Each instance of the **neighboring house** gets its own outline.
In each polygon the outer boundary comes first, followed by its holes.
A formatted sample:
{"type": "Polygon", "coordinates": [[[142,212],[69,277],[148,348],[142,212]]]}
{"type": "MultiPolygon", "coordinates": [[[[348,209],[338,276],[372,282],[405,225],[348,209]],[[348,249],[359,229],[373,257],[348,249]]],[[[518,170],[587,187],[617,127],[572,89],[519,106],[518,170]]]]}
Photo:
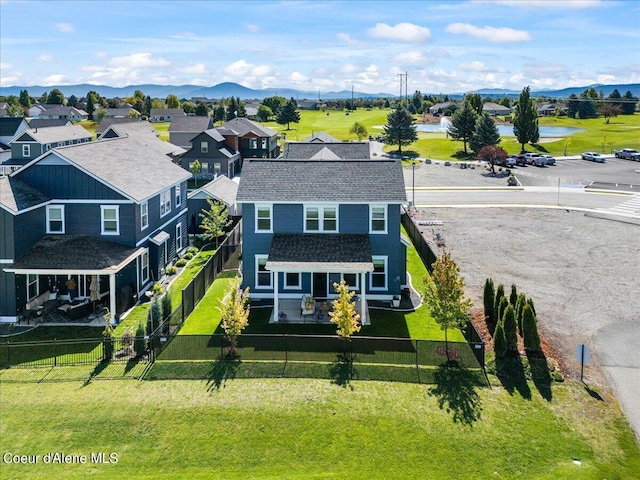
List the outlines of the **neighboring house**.
{"type": "Polygon", "coordinates": [[[21,133],[30,128],[28,123],[24,117],[0,117],[0,148],[6,149],[10,149],[10,144],[11,140],[21,133]]]}
{"type": "Polygon", "coordinates": [[[189,219],[188,230],[189,234],[199,234],[203,232],[199,228],[202,220],[200,214],[203,209],[209,209],[209,205],[206,199],[207,197],[214,201],[219,200],[225,204],[228,210],[230,217],[237,217],[241,216],[241,208],[237,205],[236,200],[238,185],[236,181],[232,180],[225,176],[221,175],[210,182],[203,186],[189,193],[187,199],[187,203],[189,214],[189,219]]]}
{"type": "Polygon", "coordinates": [[[439,114],[443,112],[445,110],[452,105],[455,105],[455,102],[444,102],[440,103],[437,103],[432,106],[428,109],[431,114],[439,114]]]}
{"type": "MultiPolygon", "coordinates": [[[[140,118],[118,118],[104,117],[100,122],[96,130],[96,135],[99,137],[103,135],[103,134],[109,126],[117,124],[130,123],[135,123],[140,122],[140,118]]],[[[157,136],[157,130],[154,129],[157,136]]]]}
{"type": "Polygon", "coordinates": [[[219,175],[224,175],[232,179],[241,170],[242,162],[242,157],[240,153],[233,149],[229,148],[226,138],[220,133],[218,129],[213,128],[205,131],[195,136],[191,141],[192,147],[180,157],[179,163],[186,170],[192,173],[194,161],[198,160],[201,167],[200,173],[194,178],[208,180],[214,178],[219,175]]]}
{"type": "Polygon", "coordinates": [[[210,117],[200,116],[182,116],[180,117],[174,117],[168,129],[169,135],[169,140],[172,144],[177,145],[185,149],[191,148],[191,140],[197,135],[207,130],[211,129],[214,125],[213,121],[210,117]]]}
{"type": "Polygon", "coordinates": [[[12,163],[23,165],[54,148],[69,145],[91,142],[93,138],[92,134],[78,124],[65,126],[38,128],[33,128],[26,130],[17,136],[10,142],[12,153],[12,163]]]}
{"type": "Polygon", "coordinates": [[[43,112],[40,113],[38,117],[44,119],[65,119],[75,121],[80,121],[88,119],[88,114],[86,111],[78,109],[78,108],[60,105],[58,105],[52,108],[48,108],[43,112]]]}
{"type": "Polygon", "coordinates": [[[297,108],[301,110],[319,110],[322,106],[322,101],[318,100],[299,100],[295,103],[297,104],[297,108]]]}
{"type": "Polygon", "coordinates": [[[164,141],[159,139],[159,133],[152,124],[146,121],[138,121],[134,122],[128,122],[112,124],[106,128],[104,132],[97,139],[103,139],[125,137],[133,138],[144,145],[155,150],[160,152],[174,160],[184,153],[186,150],[169,142],[164,141]]]}
{"type": "Polygon", "coordinates": [[[312,133],[312,135],[302,140],[303,142],[310,143],[316,143],[323,142],[332,143],[336,143],[340,141],[336,138],[324,132],[319,132],[317,133],[312,133]]]}
{"type": "Polygon", "coordinates": [[[556,115],[557,111],[563,112],[567,112],[568,108],[566,104],[558,103],[549,103],[540,105],[537,109],[538,116],[551,116],[556,115]]]}
{"type": "Polygon", "coordinates": [[[4,117],[8,116],[7,107],[8,109],[8,103],[6,102],[0,102],[0,117],[4,117]]]}
{"type": "Polygon", "coordinates": [[[0,321],[15,322],[25,310],[27,303],[48,293],[59,298],[69,298],[70,293],[65,284],[70,278],[75,281],[79,298],[89,298],[92,276],[98,282],[100,298],[114,315],[121,315],[156,281],[163,276],[164,270],[187,245],[186,183],[189,175],[159,152],[148,148],[132,138],[117,138],[52,149],[7,177],[0,177],[0,222],[3,234],[0,238],[0,321]]]}
{"type": "Polygon", "coordinates": [[[177,117],[186,116],[185,112],[181,108],[175,109],[154,109],[152,108],[150,112],[149,121],[152,122],[170,122],[177,117]]]}
{"type": "Polygon", "coordinates": [[[491,102],[487,102],[483,104],[483,113],[486,113],[492,116],[505,115],[510,115],[511,111],[510,108],[504,106],[496,103],[491,102]]]}
{"type": "Polygon", "coordinates": [[[59,106],[60,105],[49,105],[37,103],[31,106],[28,111],[28,117],[38,117],[44,112],[47,110],[47,107],[52,108],[59,106]]]}
{"type": "Polygon", "coordinates": [[[250,158],[274,158],[278,156],[277,132],[274,130],[242,117],[237,117],[216,128],[219,133],[225,137],[225,141],[228,147],[235,151],[239,151],[243,159],[250,158]]]}
{"type": "Polygon", "coordinates": [[[108,118],[115,118],[119,119],[126,118],[135,118],[140,116],[139,112],[130,106],[126,106],[118,108],[104,108],[97,106],[94,111],[94,118],[98,115],[101,110],[104,110],[104,115],[103,119],[108,118]]]}
{"type": "Polygon", "coordinates": [[[407,202],[401,162],[397,160],[337,160],[333,161],[257,159],[245,162],[236,201],[243,206],[243,287],[250,287],[252,299],[273,299],[275,316],[271,320],[278,321],[279,299],[301,299],[303,295],[311,295],[317,299],[335,299],[333,283],[344,279],[358,295],[363,323],[368,323],[367,299],[388,300],[399,295],[406,282],[406,245],[401,238],[400,229],[401,205],[407,202]]]}
{"type": "Polygon", "coordinates": [[[66,119],[53,119],[31,118],[33,119],[28,119],[28,123],[30,128],[34,129],[39,128],[55,127],[62,126],[69,126],[74,124],[70,120],[66,119]]]}
{"type": "Polygon", "coordinates": [[[370,142],[317,142],[313,143],[303,142],[288,142],[285,146],[284,150],[280,158],[287,159],[310,159],[327,160],[350,159],[371,159],[370,142]]]}

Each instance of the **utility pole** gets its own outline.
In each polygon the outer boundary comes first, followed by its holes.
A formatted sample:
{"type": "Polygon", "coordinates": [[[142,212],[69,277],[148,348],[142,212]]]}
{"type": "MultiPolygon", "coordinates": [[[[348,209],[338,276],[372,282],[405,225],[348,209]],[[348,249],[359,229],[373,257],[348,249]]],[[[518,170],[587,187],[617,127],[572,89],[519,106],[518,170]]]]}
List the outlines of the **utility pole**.
{"type": "Polygon", "coordinates": [[[408,74],[406,71],[405,74],[397,74],[399,78],[400,82],[400,86],[399,101],[401,102],[403,94],[403,84],[404,86],[404,90],[405,102],[408,106],[408,74]]]}

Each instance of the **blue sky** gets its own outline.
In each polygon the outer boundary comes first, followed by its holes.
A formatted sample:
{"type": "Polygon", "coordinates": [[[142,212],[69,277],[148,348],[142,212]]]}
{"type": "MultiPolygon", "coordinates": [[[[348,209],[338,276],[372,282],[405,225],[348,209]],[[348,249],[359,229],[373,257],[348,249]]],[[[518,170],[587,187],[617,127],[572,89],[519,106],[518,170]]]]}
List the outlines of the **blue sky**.
{"type": "Polygon", "coordinates": [[[209,86],[228,81],[259,89],[291,87],[319,93],[347,89],[370,93],[400,93],[399,73],[408,72],[408,93],[419,90],[424,93],[461,92],[483,88],[521,89],[528,84],[533,90],[562,88],[592,84],[640,83],[640,1],[571,0],[419,1],[162,1],[38,1],[0,0],[0,86],[25,85],[58,85],[88,83],[114,86],[149,83],[174,85],[189,84],[209,86]]]}

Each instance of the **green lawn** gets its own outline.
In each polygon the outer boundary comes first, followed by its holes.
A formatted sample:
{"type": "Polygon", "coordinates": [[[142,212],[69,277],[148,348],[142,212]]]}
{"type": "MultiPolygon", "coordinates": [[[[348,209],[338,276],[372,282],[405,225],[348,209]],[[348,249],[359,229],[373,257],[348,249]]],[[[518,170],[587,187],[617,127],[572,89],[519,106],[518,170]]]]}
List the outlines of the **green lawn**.
{"type": "Polygon", "coordinates": [[[640,448],[613,398],[601,391],[604,402],[589,395],[579,383],[554,384],[551,403],[534,393],[530,400],[497,386],[482,389],[462,370],[438,371],[438,385],[351,381],[344,387],[328,380],[276,379],[220,379],[214,375],[204,381],[63,381],[52,383],[3,383],[0,428],[3,453],[40,455],[37,465],[0,464],[0,477],[4,479],[157,479],[237,479],[260,478],[297,479],[322,478],[403,479],[428,478],[470,480],[491,478],[512,479],[636,479],[640,470],[640,448]],[[87,464],[44,464],[43,456],[49,452],[88,456],[87,464]],[[90,463],[91,453],[116,454],[117,464],[90,463]]]}

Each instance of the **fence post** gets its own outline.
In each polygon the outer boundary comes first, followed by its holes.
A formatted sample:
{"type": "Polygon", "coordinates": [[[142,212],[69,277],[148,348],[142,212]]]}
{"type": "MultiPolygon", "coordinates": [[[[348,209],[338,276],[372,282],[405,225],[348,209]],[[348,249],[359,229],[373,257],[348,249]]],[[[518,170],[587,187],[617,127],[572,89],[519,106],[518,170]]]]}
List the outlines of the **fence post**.
{"type": "Polygon", "coordinates": [[[10,348],[9,343],[10,343],[9,339],[7,339],[6,348],[7,352],[6,357],[6,367],[9,368],[10,366],[10,348]]]}
{"type": "Polygon", "coordinates": [[[57,339],[54,338],[54,367],[57,366],[57,339]]]}
{"type": "Polygon", "coordinates": [[[419,347],[419,340],[416,340],[415,349],[415,361],[416,369],[419,369],[419,351],[418,353],[419,347]]]}
{"type": "Polygon", "coordinates": [[[285,334],[285,367],[287,366],[288,362],[288,336],[289,335],[285,334]]]}

